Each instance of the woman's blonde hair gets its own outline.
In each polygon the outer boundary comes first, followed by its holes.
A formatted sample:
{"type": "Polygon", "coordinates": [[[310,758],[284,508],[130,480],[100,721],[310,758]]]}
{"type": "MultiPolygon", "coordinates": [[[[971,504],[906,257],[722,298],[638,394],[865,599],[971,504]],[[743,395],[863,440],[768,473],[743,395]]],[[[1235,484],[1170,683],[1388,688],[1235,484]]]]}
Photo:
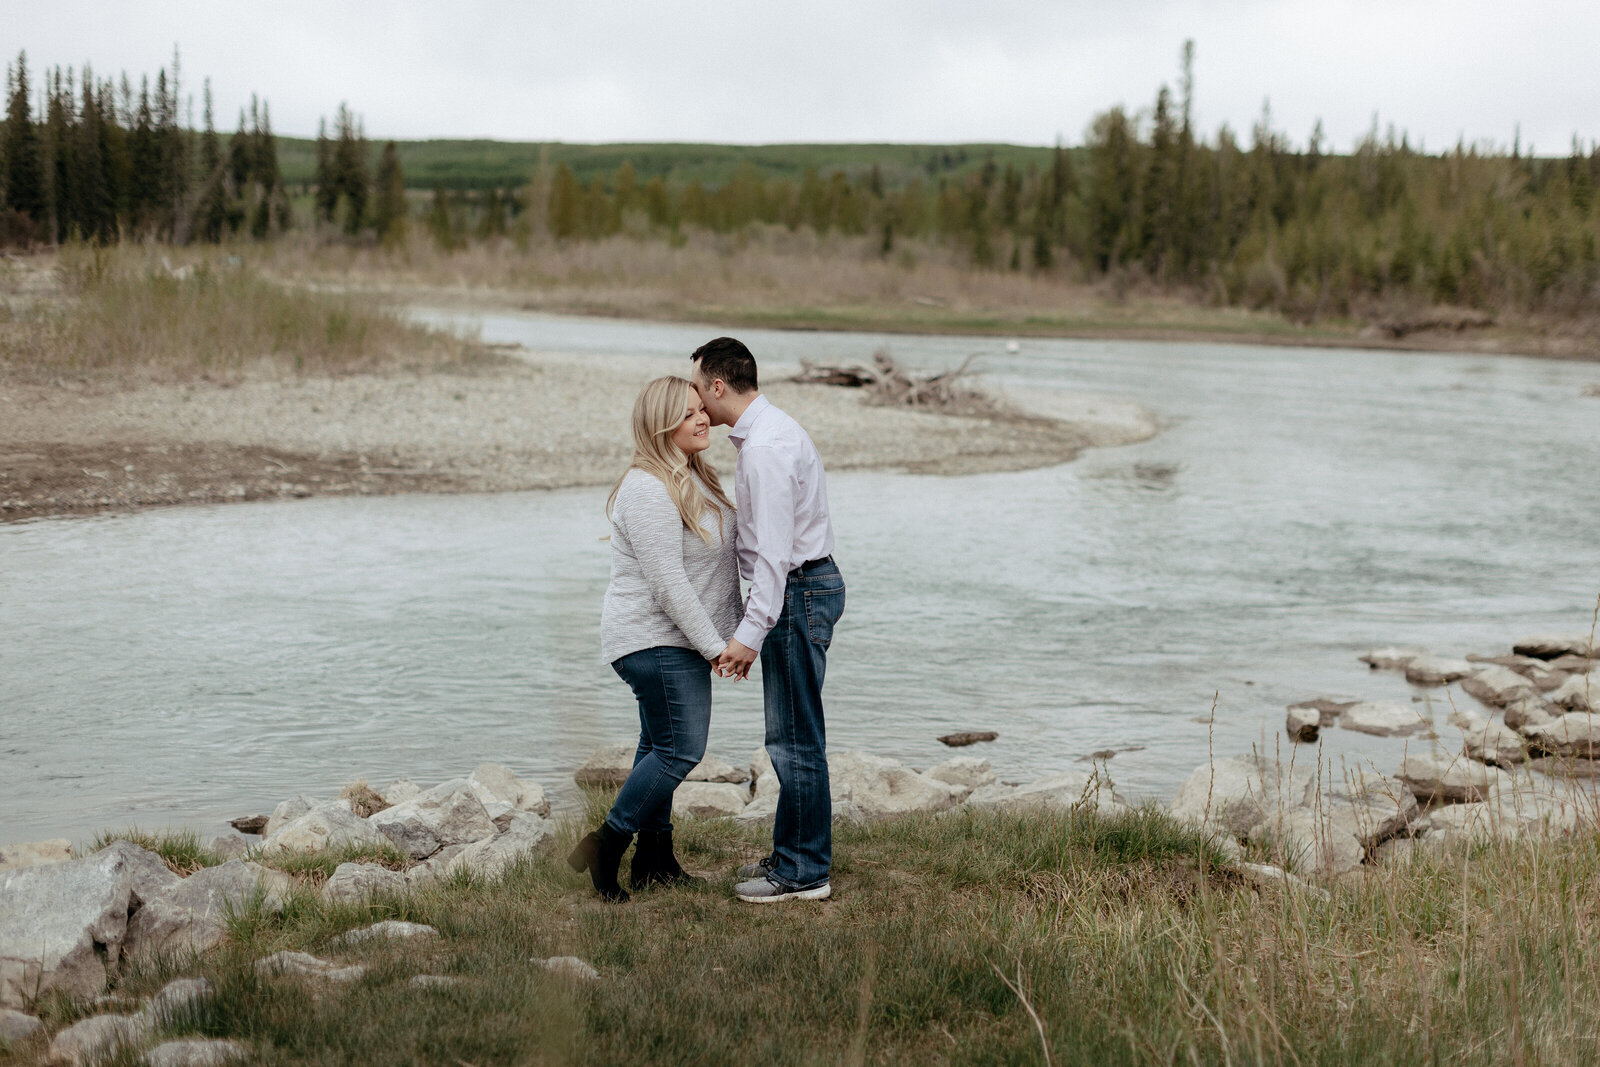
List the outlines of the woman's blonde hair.
{"type": "MultiPolygon", "coordinates": [[[[684,419],[696,390],[689,380],[675,376],[664,376],[648,383],[636,399],[632,414],[633,457],[629,467],[614,487],[607,501],[606,512],[610,517],[618,491],[629,470],[638,469],[654,476],[663,482],[686,527],[696,533],[708,544],[712,543],[711,536],[700,521],[708,502],[694,476],[698,477],[714,500],[724,508],[734,508],[722,489],[716,471],[700,452],[689,456],[670,439],[684,419]]],[[[724,535],[722,513],[718,510],[718,535],[724,535]]]]}

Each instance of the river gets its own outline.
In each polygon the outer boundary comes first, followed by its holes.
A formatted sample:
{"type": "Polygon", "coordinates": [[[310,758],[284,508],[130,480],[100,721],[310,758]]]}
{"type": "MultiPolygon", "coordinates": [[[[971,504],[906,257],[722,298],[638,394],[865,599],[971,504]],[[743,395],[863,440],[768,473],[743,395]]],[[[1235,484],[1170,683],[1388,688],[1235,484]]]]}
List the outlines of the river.
{"type": "MultiPolygon", "coordinates": [[[[1366,646],[1412,642],[1446,654],[1499,651],[1525,632],[1586,629],[1600,589],[1600,399],[1582,395],[1595,366],[1512,357],[1116,341],[1024,340],[1013,353],[994,339],[741,331],[761,359],[863,360],[881,343],[911,365],[943,366],[980,351],[989,380],[1016,396],[1077,389],[1140,401],[1162,418],[1159,437],[1044,470],[963,477],[837,472],[829,483],[849,606],[835,639],[826,691],[830,742],[928,766],[948,755],[935,736],[957,729],[997,729],[999,741],[977,748],[1006,780],[1029,780],[1112,748],[1108,769],[1124,795],[1163,798],[1206,756],[1282,744],[1283,705],[1320,694],[1440,701],[1355,660],[1366,646]]],[[[599,605],[608,569],[602,489],[488,495],[339,498],[172,509],[0,525],[0,843],[138,824],[212,828],[298,792],[328,795],[358,776],[378,785],[403,774],[426,785],[495,758],[570,799],[570,771],[595,745],[628,737],[636,718],[625,687],[597,658],[599,605]]],[[[504,313],[473,317],[484,338],[611,360],[685,353],[709,335],[706,327],[504,313]]],[[[728,682],[717,686],[711,749],[738,763],[761,741],[759,685],[728,682]]],[[[1395,743],[1330,729],[1328,752],[1394,769],[1395,743]]]]}

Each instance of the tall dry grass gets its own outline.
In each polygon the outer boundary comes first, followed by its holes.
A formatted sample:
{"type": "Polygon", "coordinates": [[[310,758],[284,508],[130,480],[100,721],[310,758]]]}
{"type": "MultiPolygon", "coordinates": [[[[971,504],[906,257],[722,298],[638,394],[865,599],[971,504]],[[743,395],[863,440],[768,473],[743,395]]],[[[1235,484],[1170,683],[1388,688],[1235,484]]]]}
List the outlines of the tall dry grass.
{"type": "Polygon", "coordinates": [[[14,373],[43,377],[133,375],[163,377],[224,376],[264,372],[340,373],[394,365],[425,366],[461,359],[465,348],[462,339],[407,322],[397,311],[367,295],[322,292],[271,278],[242,256],[189,250],[186,254],[124,245],[106,248],[66,247],[49,260],[28,267],[30,285],[12,279],[15,292],[0,308],[0,366],[14,373]]]}

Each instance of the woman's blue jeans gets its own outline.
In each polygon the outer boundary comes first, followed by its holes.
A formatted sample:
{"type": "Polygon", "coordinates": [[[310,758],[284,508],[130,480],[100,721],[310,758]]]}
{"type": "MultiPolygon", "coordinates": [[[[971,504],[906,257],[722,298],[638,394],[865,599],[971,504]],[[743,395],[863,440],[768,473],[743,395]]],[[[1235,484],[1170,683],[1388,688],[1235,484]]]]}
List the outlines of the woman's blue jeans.
{"type": "Polygon", "coordinates": [[[637,696],[640,720],[640,739],[634,765],[605,821],[614,831],[628,836],[641,831],[670,831],[673,791],[705,756],[711,709],[711,663],[695,650],[661,645],[620,657],[611,665],[637,696]]]}

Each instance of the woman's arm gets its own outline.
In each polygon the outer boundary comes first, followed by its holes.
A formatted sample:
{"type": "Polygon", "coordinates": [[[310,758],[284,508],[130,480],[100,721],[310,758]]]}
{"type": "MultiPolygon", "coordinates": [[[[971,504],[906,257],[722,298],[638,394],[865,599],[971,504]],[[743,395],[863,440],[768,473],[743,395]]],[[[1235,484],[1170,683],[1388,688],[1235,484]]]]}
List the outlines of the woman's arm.
{"type": "Polygon", "coordinates": [[[683,554],[684,524],[664,485],[652,476],[638,479],[631,492],[619,497],[615,512],[626,533],[656,603],[691,642],[708,660],[717,658],[726,644],[690,583],[685,568],[683,554]]]}

